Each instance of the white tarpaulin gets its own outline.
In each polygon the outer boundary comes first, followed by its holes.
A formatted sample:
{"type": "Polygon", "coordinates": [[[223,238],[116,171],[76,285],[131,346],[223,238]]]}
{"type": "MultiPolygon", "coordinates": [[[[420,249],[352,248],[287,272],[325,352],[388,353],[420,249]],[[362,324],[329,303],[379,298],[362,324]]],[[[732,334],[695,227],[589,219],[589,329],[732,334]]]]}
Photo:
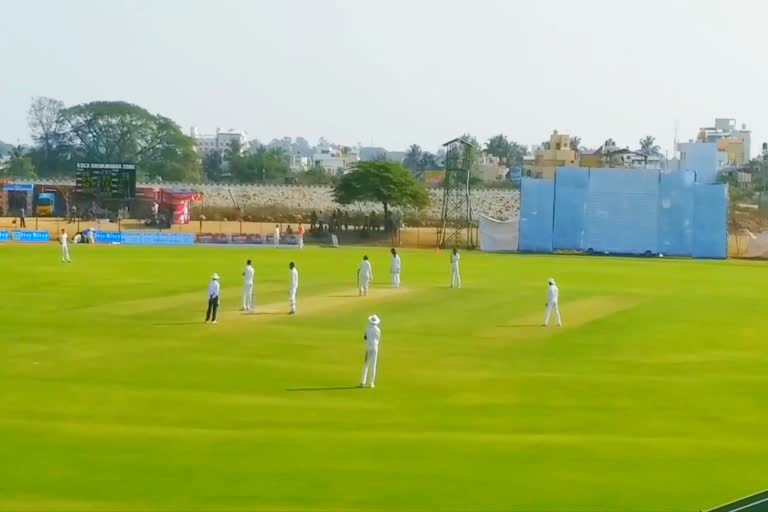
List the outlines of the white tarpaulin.
{"type": "Polygon", "coordinates": [[[749,237],[746,249],[743,255],[748,258],[768,258],[768,232],[763,232],[756,235],[748,231],[746,232],[749,237]]]}
{"type": "Polygon", "coordinates": [[[501,221],[481,214],[479,221],[479,243],[481,251],[492,252],[518,252],[519,219],[515,219],[507,221],[501,221]]]}

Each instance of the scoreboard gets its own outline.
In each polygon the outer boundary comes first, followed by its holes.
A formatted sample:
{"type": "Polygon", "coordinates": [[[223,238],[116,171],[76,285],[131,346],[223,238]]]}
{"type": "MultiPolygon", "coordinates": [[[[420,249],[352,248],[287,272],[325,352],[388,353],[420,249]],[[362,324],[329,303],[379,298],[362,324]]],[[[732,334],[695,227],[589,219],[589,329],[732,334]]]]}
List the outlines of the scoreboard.
{"type": "Polygon", "coordinates": [[[129,163],[77,163],[76,176],[76,191],[88,195],[107,197],[118,199],[134,199],[136,190],[136,165],[129,163]]]}

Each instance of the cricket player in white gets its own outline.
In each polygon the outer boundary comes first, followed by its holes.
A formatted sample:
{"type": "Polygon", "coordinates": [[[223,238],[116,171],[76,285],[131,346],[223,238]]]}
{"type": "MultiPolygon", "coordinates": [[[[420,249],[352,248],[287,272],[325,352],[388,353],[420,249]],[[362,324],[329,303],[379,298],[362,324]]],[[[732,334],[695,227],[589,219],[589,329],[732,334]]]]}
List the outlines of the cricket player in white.
{"type": "Polygon", "coordinates": [[[381,332],[379,326],[380,320],[375,314],[369,317],[369,324],[364,334],[365,346],[365,356],[364,365],[360,387],[365,387],[369,371],[371,371],[370,387],[375,389],[375,383],[377,371],[378,350],[381,337],[381,332]]]}
{"type": "Polygon", "coordinates": [[[548,326],[550,318],[552,312],[554,312],[557,326],[561,326],[561,320],[558,303],[559,299],[559,290],[553,278],[550,278],[548,282],[549,284],[547,294],[546,314],[545,316],[544,327],[548,326]]]}
{"type": "Polygon", "coordinates": [[[278,247],[280,242],[280,230],[279,225],[275,225],[274,238],[274,243],[275,247],[278,247]]]}
{"type": "Polygon", "coordinates": [[[289,292],[290,310],[290,314],[296,314],[296,297],[297,291],[299,284],[299,274],[294,262],[290,262],[289,266],[290,272],[290,287],[289,292]]]}
{"type": "Polygon", "coordinates": [[[253,290],[254,282],[254,276],[255,272],[250,259],[249,259],[243,273],[243,280],[242,311],[251,312],[254,308],[253,290]]]}
{"type": "Polygon", "coordinates": [[[455,285],[457,288],[461,288],[461,279],[459,269],[459,265],[460,255],[455,247],[451,255],[451,287],[452,289],[455,285]]]}
{"type": "Polygon", "coordinates": [[[373,279],[372,267],[369,260],[367,255],[365,255],[362,262],[359,267],[358,272],[358,278],[359,296],[367,296],[369,288],[370,283],[373,279]]]}
{"type": "Polygon", "coordinates": [[[59,242],[61,247],[61,251],[62,261],[63,262],[71,263],[68,247],[68,235],[63,228],[59,237],[59,242]]]}
{"type": "Polygon", "coordinates": [[[394,288],[400,288],[401,259],[394,247],[391,250],[392,257],[391,266],[392,284],[394,288]]]}

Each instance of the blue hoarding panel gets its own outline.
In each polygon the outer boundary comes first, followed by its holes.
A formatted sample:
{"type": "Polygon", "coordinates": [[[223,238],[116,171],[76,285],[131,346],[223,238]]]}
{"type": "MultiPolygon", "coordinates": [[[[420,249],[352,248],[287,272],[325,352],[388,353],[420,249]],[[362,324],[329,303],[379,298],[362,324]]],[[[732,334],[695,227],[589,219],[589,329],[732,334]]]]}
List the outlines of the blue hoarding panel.
{"type": "Polygon", "coordinates": [[[694,172],[684,171],[667,174],[661,174],[659,188],[659,205],[658,248],[661,253],[671,256],[690,256],[693,250],[694,218],[694,187],[696,176],[694,172]]]}
{"type": "Polygon", "coordinates": [[[552,236],[554,201],[554,182],[525,178],[521,183],[520,235],[519,240],[519,250],[523,252],[542,252],[547,253],[552,252],[552,236]]]}
{"type": "Polygon", "coordinates": [[[728,238],[727,231],[728,207],[728,190],[726,185],[702,185],[696,184],[694,188],[695,205],[694,220],[693,253],[694,258],[708,258],[723,259],[727,257],[728,238]]]}
{"type": "Polygon", "coordinates": [[[36,231],[18,230],[14,230],[11,234],[11,238],[13,241],[27,243],[46,243],[50,241],[50,235],[48,231],[36,231]]]}
{"type": "Polygon", "coordinates": [[[658,248],[658,202],[659,172],[642,170],[604,170],[594,169],[590,173],[586,221],[586,249],[601,253],[632,254],[656,253],[658,248]]]}
{"type": "Polygon", "coordinates": [[[5,242],[10,241],[11,237],[9,232],[5,230],[0,230],[0,242],[5,242]]]}
{"type": "Polygon", "coordinates": [[[110,244],[114,243],[126,245],[161,246],[186,246],[194,244],[195,235],[192,233],[168,233],[146,232],[104,232],[96,231],[94,240],[98,243],[106,243],[110,244]]]}
{"type": "Polygon", "coordinates": [[[584,168],[559,168],[556,173],[555,184],[555,199],[552,248],[558,250],[585,250],[585,227],[590,175],[589,170],[584,168]]]}

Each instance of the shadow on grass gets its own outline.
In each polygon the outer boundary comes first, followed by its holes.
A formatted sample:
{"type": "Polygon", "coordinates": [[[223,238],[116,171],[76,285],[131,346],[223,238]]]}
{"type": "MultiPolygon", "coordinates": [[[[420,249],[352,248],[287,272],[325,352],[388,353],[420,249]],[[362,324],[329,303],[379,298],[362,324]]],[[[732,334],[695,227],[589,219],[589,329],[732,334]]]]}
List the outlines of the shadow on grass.
{"type": "Polygon", "coordinates": [[[285,391],[292,392],[302,392],[325,391],[331,391],[354,390],[364,389],[358,386],[357,386],[339,386],[335,387],[325,387],[303,388],[289,388],[285,391]]]}
{"type": "Polygon", "coordinates": [[[330,295],[327,297],[334,298],[348,298],[359,297],[359,294],[336,294],[334,295],[330,295]]]}
{"type": "Polygon", "coordinates": [[[243,312],[241,316],[285,316],[290,314],[286,312],[285,313],[281,312],[257,312],[247,313],[243,312]]]}
{"type": "Polygon", "coordinates": [[[186,321],[172,322],[156,323],[152,326],[170,326],[193,325],[203,325],[206,323],[203,319],[199,321],[186,321]]]}

